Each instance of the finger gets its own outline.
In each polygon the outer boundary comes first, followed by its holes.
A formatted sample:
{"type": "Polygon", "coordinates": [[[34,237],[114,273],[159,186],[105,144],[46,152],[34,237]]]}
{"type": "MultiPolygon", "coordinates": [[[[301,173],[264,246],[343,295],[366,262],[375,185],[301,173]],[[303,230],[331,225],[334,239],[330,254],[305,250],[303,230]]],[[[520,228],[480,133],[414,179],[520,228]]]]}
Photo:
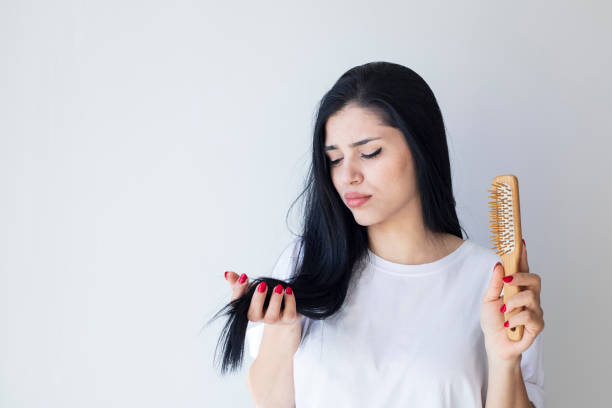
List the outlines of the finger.
{"type": "Polygon", "coordinates": [[[280,320],[286,323],[290,323],[294,321],[297,316],[295,296],[293,295],[292,288],[288,286],[285,290],[284,298],[285,304],[284,310],[281,313],[280,320]]]}
{"type": "Polygon", "coordinates": [[[243,273],[233,284],[232,282],[232,293],[231,300],[233,300],[241,296],[248,288],[249,280],[247,275],[243,273]]]}
{"type": "Polygon", "coordinates": [[[521,250],[521,256],[519,262],[519,272],[529,272],[529,268],[527,256],[526,247],[524,244],[524,240],[522,241],[521,250]]]}
{"type": "Polygon", "coordinates": [[[537,336],[544,328],[544,320],[536,317],[531,310],[526,310],[516,314],[513,316],[509,317],[507,327],[512,328],[522,325],[524,325],[523,335],[520,341],[516,341],[511,342],[512,347],[518,350],[524,351],[531,345],[537,336]]]}
{"type": "Polygon", "coordinates": [[[271,296],[270,301],[266,310],[263,318],[264,322],[270,324],[275,323],[279,320],[280,312],[280,308],[283,297],[284,289],[282,285],[278,283],[275,287],[271,296]]]}
{"type": "Polygon", "coordinates": [[[504,269],[502,264],[499,261],[494,267],[492,276],[487,290],[483,299],[483,302],[497,301],[500,297],[504,282],[501,280],[504,275],[504,269]]]}
{"type": "Polygon", "coordinates": [[[252,321],[257,322],[262,320],[264,316],[263,310],[263,306],[265,301],[268,288],[266,282],[262,280],[258,285],[255,290],[251,299],[250,305],[247,314],[247,318],[252,321]]]}
{"type": "Polygon", "coordinates": [[[532,273],[522,272],[518,272],[505,278],[509,281],[505,284],[516,286],[516,285],[525,287],[527,289],[533,290],[539,297],[541,290],[541,278],[538,274],[532,273]]]}
{"type": "Polygon", "coordinates": [[[535,312],[538,317],[542,317],[543,311],[540,305],[539,300],[536,295],[532,290],[528,289],[517,293],[510,297],[505,304],[507,313],[511,312],[515,309],[524,306],[529,309],[535,312]]]}
{"type": "Polygon", "coordinates": [[[531,309],[527,309],[508,318],[508,328],[516,327],[522,325],[529,329],[530,332],[538,333],[543,330],[545,324],[543,318],[539,317],[531,309]]]}

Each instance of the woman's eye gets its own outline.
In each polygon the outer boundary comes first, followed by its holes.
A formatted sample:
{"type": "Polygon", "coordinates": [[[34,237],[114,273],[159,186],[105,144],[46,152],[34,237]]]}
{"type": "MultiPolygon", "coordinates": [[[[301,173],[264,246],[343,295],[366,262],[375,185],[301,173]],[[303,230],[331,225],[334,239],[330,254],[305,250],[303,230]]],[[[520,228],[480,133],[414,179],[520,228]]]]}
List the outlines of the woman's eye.
{"type": "MultiPolygon", "coordinates": [[[[382,147],[370,154],[362,154],[362,157],[367,159],[372,158],[376,156],[381,152],[382,148],[382,147]]],[[[337,160],[330,161],[330,164],[333,166],[339,163],[341,159],[337,159],[337,160]]]]}
{"type": "Polygon", "coordinates": [[[379,148],[374,152],[370,154],[364,154],[363,157],[368,158],[372,158],[376,156],[381,152],[382,148],[379,148]]]}

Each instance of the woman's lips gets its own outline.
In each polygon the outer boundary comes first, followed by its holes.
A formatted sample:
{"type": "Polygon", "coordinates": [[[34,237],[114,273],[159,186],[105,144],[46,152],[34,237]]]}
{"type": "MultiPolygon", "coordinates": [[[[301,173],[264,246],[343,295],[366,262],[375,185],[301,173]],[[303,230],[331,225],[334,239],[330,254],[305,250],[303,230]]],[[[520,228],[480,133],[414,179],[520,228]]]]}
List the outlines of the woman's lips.
{"type": "Polygon", "coordinates": [[[347,200],[347,205],[352,208],[355,208],[360,206],[370,199],[371,197],[372,196],[367,196],[367,197],[348,199],[347,200]]]}

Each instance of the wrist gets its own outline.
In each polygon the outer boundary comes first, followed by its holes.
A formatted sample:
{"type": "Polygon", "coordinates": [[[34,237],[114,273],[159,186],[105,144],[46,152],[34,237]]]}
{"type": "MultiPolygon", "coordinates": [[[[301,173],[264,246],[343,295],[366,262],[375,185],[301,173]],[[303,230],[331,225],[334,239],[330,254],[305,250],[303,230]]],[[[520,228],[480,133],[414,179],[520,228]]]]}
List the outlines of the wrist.
{"type": "Polygon", "coordinates": [[[497,368],[510,370],[515,369],[520,369],[522,358],[522,353],[517,356],[509,358],[503,358],[497,355],[493,352],[487,351],[487,358],[489,367],[493,367],[497,368]]]}
{"type": "Polygon", "coordinates": [[[262,339],[262,344],[266,343],[261,350],[264,354],[272,354],[283,359],[292,358],[297,351],[301,338],[301,325],[265,324],[265,327],[262,339]]]}

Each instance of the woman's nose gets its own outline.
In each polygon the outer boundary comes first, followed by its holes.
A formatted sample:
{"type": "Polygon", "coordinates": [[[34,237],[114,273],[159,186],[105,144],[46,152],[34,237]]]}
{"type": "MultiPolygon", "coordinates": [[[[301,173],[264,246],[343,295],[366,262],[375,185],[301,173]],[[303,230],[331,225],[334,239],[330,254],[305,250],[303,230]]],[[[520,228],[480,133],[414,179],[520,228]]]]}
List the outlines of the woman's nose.
{"type": "Polygon", "coordinates": [[[352,184],[356,182],[360,182],[363,178],[362,170],[359,165],[354,163],[348,160],[342,167],[343,174],[342,172],[342,181],[347,184],[352,184]]]}

